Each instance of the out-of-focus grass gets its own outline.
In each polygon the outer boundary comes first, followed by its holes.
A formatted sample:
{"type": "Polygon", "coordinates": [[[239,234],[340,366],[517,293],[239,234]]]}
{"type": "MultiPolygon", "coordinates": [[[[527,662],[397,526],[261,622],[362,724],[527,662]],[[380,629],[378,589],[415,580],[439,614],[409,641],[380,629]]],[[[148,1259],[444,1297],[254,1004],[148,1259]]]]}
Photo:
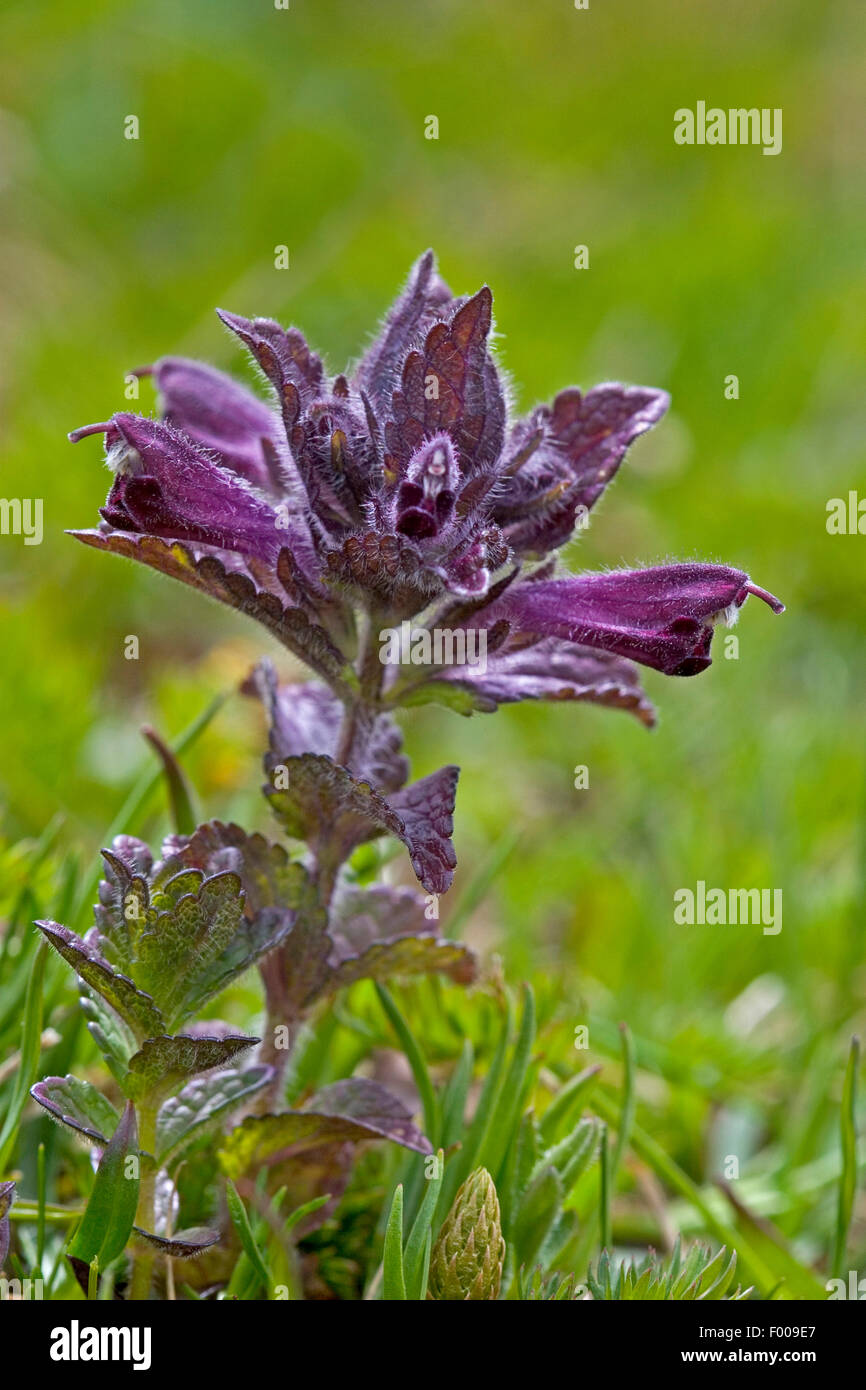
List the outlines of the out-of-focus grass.
{"type": "MultiPolygon", "coordinates": [[[[558,972],[563,1017],[593,1020],[597,1045],[627,1017],[644,1068],[686,1081],[657,1135],[693,1173],[708,1173],[729,1144],[814,1155],[835,1122],[817,1099],[828,1076],[839,1100],[844,1059],[866,997],[863,915],[865,538],[826,534],[825,502],[856,488],[865,497],[863,177],[856,125],[863,82],[861,5],[664,0],[575,11],[565,2],[293,3],[288,11],[228,0],[31,6],[14,0],[0,14],[2,210],[2,495],[44,498],[45,543],[0,537],[3,662],[0,785],[7,839],[35,835],[60,810],[65,845],[91,853],[150,754],[136,731],[144,721],[173,736],[271,644],[265,634],[152,574],[76,546],[62,528],[91,524],[107,487],[95,441],[69,447],[65,432],[124,405],[124,373],[165,352],[185,352],[248,373],[211,311],[214,305],[296,321],[336,367],[357,353],[415,255],[432,243],[455,290],[493,285],[503,361],[523,407],[565,385],[618,377],[669,388],[673,413],[634,451],[569,562],[592,567],[698,556],[738,564],[789,604],[780,620],[752,600],[738,625],[739,655],[690,682],[646,676],[662,720],[651,736],[623,716],[574,706],[515,709],[469,722],[429,709],[407,718],[408,746],[421,773],[446,757],[463,765],[456,829],[460,888],[507,835],[521,834],[469,929],[480,944],[502,951],[509,974],[558,972]],[[783,108],[784,150],[774,159],[755,148],[678,148],[672,139],[674,109],[696,103],[783,108]],[[783,889],[784,928],[675,926],[672,893],[701,879],[711,885],[783,889]],[[573,270],[575,244],[590,246],[590,269],[573,270]],[[289,245],[291,269],[274,270],[274,246],[289,245]],[[574,765],[589,766],[589,790],[573,790],[574,765]],[[124,637],[139,635],[140,660],[124,660],[124,637]],[[423,139],[427,114],[440,118],[440,140],[423,139]],[[739,376],[740,400],[724,399],[724,378],[739,376]],[[140,140],[123,138],[128,114],[140,118],[140,140]]],[[[261,728],[255,707],[232,699],[187,762],[207,814],[265,821],[255,796],[261,728]]]]}

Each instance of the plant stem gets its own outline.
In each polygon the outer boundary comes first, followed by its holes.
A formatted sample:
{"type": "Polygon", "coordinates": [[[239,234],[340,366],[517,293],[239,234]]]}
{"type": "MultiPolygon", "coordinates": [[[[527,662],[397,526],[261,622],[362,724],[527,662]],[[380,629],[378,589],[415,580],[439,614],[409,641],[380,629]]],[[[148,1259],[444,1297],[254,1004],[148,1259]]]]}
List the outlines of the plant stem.
{"type": "MultiPolygon", "coordinates": [[[[374,612],[366,616],[355,668],[359,684],[359,692],[343,699],[343,715],[336,741],[335,762],[355,774],[363,760],[365,735],[369,733],[381,708],[381,695],[385,669],[380,659],[378,633],[381,627],[381,615],[374,612]]],[[[265,990],[266,1010],[265,1035],[259,1054],[260,1060],[275,1068],[274,1080],[258,1095],[252,1110],[260,1114],[279,1102],[286,1067],[294,1041],[295,1032],[301,1020],[297,1012],[290,1008],[286,990],[284,952],[278,947],[259,967],[265,990]],[[277,1032],[282,1026],[289,1029],[288,1047],[276,1047],[277,1032]]],[[[328,857],[319,855],[313,874],[316,896],[313,921],[327,921],[328,910],[340,864],[327,862],[328,857]]],[[[322,928],[311,923],[306,929],[311,935],[322,928]]],[[[304,929],[299,920],[294,927],[295,934],[304,929]]]]}
{"type": "MultiPolygon", "coordinates": [[[[153,1231],[155,1220],[155,1198],[156,1168],[155,1163],[149,1164],[140,1181],[138,1205],[135,1224],[145,1231],[153,1231]]],[[[155,1257],[152,1249],[145,1248],[134,1255],[129,1299],[133,1301],[145,1301],[149,1298],[155,1257]]],[[[152,1105],[143,1104],[138,1107],[139,1144],[143,1154],[156,1155],[156,1130],[157,1108],[152,1105]]]]}

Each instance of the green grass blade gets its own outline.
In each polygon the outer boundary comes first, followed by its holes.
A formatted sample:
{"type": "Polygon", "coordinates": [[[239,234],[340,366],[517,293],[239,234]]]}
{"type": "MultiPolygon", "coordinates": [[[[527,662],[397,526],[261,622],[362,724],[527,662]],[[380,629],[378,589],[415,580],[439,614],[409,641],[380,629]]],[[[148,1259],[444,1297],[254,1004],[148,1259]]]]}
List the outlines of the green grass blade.
{"type": "Polygon", "coordinates": [[[463,1141],[459,1154],[449,1162],[440,1195],[439,1210],[443,1212],[449,1209],[460,1184],[477,1165],[477,1156],[486,1131],[491,1110],[498,1096],[507,1053],[513,1015],[511,1001],[508,997],[500,1035],[489,1069],[484,1081],[473,1119],[463,1141]]]}
{"type": "Polygon", "coordinates": [[[386,986],[376,982],[375,988],[382,1007],[397,1035],[403,1050],[409,1062],[422,1104],[427,1137],[435,1147],[439,1137],[439,1118],[438,1103],[430,1076],[419,1046],[386,986]]]}
{"type": "Polygon", "coordinates": [[[609,1151],[609,1132],[606,1124],[602,1128],[600,1150],[600,1178],[599,1201],[600,1245],[602,1250],[610,1250],[612,1246],[610,1201],[611,1191],[611,1157],[609,1151]]]}
{"type": "Polygon", "coordinates": [[[840,1120],[842,1159],[842,1170],[839,1186],[838,1205],[832,1266],[833,1275],[838,1278],[843,1274],[848,1234],[854,1207],[857,1182],[857,1142],[856,1119],[857,1093],[860,1058],[860,1039],[856,1036],[852,1039],[843,1087],[840,1120]]]}
{"type": "Polygon", "coordinates": [[[407,1297],[403,1263],[403,1233],[402,1229],[403,1209],[403,1187],[399,1184],[395,1190],[392,1202],[385,1235],[383,1262],[383,1301],[406,1301],[407,1297]]]}
{"type": "Polygon", "coordinates": [[[177,757],[152,726],[146,725],[142,729],[142,733],[156,753],[161,763],[166,784],[174,829],[177,834],[190,835],[194,832],[197,822],[191,790],[188,782],[177,757]]]}
{"type": "Polygon", "coordinates": [[[407,1298],[412,1301],[423,1300],[426,1293],[426,1277],[424,1273],[424,1258],[425,1246],[429,1247],[432,1242],[431,1224],[435,1213],[444,1172],[444,1154],[441,1148],[436,1157],[436,1175],[427,1180],[427,1189],[407,1241],[403,1256],[404,1273],[407,1298]]]}
{"type": "Polygon", "coordinates": [[[635,1115],[636,1103],[636,1089],[635,1082],[636,1064],[634,1040],[630,1031],[626,1024],[622,1023],[620,1027],[624,1071],[623,1084],[623,1097],[617,1136],[610,1163],[610,1183],[613,1190],[623,1155],[629,1143],[635,1115]]]}
{"type": "Polygon", "coordinates": [[[540,1120],[540,1129],[543,1140],[549,1144],[554,1140],[557,1132],[580,1101],[587,1097],[602,1069],[600,1063],[585,1069],[570,1079],[558,1092],[540,1120]]]}
{"type": "Polygon", "coordinates": [[[524,1005],[520,1028],[514,1052],[503,1086],[489,1120],[479,1155],[478,1166],[484,1166],[494,1179],[494,1183],[498,1183],[521,1115],[526,1079],[535,1032],[535,1012],[534,995],[529,984],[523,986],[524,1005]]]}
{"type": "MultiPolygon", "coordinates": [[[[134,832],[134,828],[142,811],[159,785],[163,775],[162,767],[148,768],[139,777],[105,834],[102,843],[108,846],[117,834],[134,832]]],[[[229,698],[229,693],[222,693],[213,699],[202,712],[169,746],[174,756],[179,756],[194,745],[229,698]]],[[[91,905],[99,883],[102,868],[98,865],[85,880],[77,897],[74,912],[73,925],[81,926],[89,918],[91,905]]]]}
{"type": "Polygon", "coordinates": [[[29,1094],[30,1087],[36,1081],[40,1057],[43,1014],[43,987],[47,958],[47,942],[41,941],[35,952],[27,989],[22,1034],[21,1057],[9,1107],[0,1136],[0,1174],[5,1171],[17,1137],[18,1124],[29,1094]]]}
{"type": "Polygon", "coordinates": [[[233,1182],[229,1178],[226,1184],[229,1215],[240,1239],[245,1254],[252,1268],[266,1293],[269,1293],[271,1281],[269,1270],[255,1237],[246,1208],[233,1182]]]}
{"type": "Polygon", "coordinates": [[[441,1103],[442,1119],[441,1144],[446,1149],[458,1142],[462,1135],[467,1096],[472,1077],[474,1065],[474,1050],[471,1040],[466,1038],[460,1056],[443,1094],[441,1103]]]}

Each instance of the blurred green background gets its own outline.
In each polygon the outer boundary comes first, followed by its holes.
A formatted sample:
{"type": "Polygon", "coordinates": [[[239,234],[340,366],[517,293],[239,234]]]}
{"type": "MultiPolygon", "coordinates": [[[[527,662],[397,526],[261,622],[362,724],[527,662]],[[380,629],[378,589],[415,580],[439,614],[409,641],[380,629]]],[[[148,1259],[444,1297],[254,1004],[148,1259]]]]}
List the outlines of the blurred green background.
{"type": "MultiPolygon", "coordinates": [[[[759,1085],[765,1113],[796,1111],[800,1072],[823,1047],[838,1064],[866,1000],[862,910],[864,774],[863,704],[866,537],[827,535],[826,500],[865,486],[863,360],[866,314],[862,105],[866,11],[856,3],[653,0],[647,3],[494,0],[370,3],[249,0],[6,3],[0,18],[2,209],[2,495],[44,498],[44,544],[0,538],[3,667],[0,790],[5,837],[35,836],[60,811],[63,841],[91,857],[149,754],[137,730],[146,721],[172,737],[266,650],[292,671],[263,631],[152,573],[76,545],[63,528],[93,524],[108,485],[97,440],[70,447],[65,432],[125,407],[124,374],[164,353],[194,354],[253,378],[212,312],[215,305],[298,323],[336,370],[358,354],[417,254],[432,244],[455,291],[493,286],[501,356],[522,409],[566,386],[616,378],[669,388],[673,412],[632,454],[568,562],[593,567],[698,557],[737,564],[789,604],[781,619],[752,600],[738,624],[739,654],[692,681],[645,677],[662,717],[653,735],[621,714],[578,706],[518,708],[468,721],[432,708],[406,717],[407,744],[420,773],[448,758],[463,765],[456,829],[460,869],[451,902],[492,857],[502,862],[468,930],[483,949],[500,951],[511,979],[531,971],[559,979],[567,1018],[629,1019],[647,1059],[694,1073],[711,1099],[759,1085]],[[784,108],[784,152],[675,146],[672,113],[701,99],[710,105],[784,108]],[[673,891],[696,883],[784,890],[784,928],[675,926],[673,891]],[[124,636],[139,635],[140,661],[124,660],[124,636]],[[590,789],[573,789],[574,765],[589,766],[590,789]],[[573,269],[577,243],[589,245],[590,269],[573,269]],[[273,268],[277,244],[289,245],[290,269],[273,268]],[[724,378],[739,376],[740,399],[725,400],[724,378]],[[140,139],[124,139],[126,116],[139,117],[140,139]],[[423,138],[429,114],[439,118],[439,141],[423,138]]],[[[257,707],[233,697],[187,761],[206,814],[267,823],[256,792],[263,730],[257,707]]]]}

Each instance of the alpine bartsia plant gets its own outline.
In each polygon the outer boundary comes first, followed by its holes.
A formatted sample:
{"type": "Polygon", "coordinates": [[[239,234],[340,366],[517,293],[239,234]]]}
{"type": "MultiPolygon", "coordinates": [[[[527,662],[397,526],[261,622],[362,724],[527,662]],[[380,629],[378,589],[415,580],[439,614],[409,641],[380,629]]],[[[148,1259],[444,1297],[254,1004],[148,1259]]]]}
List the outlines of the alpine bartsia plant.
{"type": "MultiPolygon", "coordinates": [[[[291,849],[217,820],[169,839],[156,861],[143,843],[124,836],[108,850],[94,928],[85,939],[50,921],[39,928],[80,977],[85,1012],[126,1106],[122,1113],[84,1080],[50,1077],[33,1088],[37,1101],[102,1151],[93,1196],[71,1251],[84,1279],[133,1242],[132,1296],[147,1297],[154,1251],[184,1256],[216,1242],[218,1229],[174,1234],[170,1194],[180,1160],[191,1152],[230,1179],[228,1214],[255,1269],[255,1242],[241,1198],[276,1192],[310,1224],[326,1219],[347,1182],[353,1144],[382,1137],[429,1155],[432,1147],[401,1103],[373,1081],[347,1077],[309,1098],[300,1109],[285,1109],[282,1069],[299,1025],[321,1001],[353,981],[439,971],[468,984],[476,971],[471,951],[439,937],[437,899],[451,884],[456,861],[451,835],[458,769],[450,765],[411,783],[394,711],[433,700],[466,714],[529,698],[586,701],[631,711],[647,726],[655,721],[634,661],[670,675],[694,675],[709,666],[713,624],[756,594],[779,613],[783,605],[734,567],[688,562],[641,570],[573,575],[557,565],[557,554],[599,499],[633,441],[659,420],[669,403],[664,391],[613,384],[566,390],[522,419],[510,421],[506,389],[491,352],[492,300],[487,287],[470,297],[453,297],[426,253],[355,371],[330,378],[297,329],[220,312],[223,323],[247,346],[271,390],[264,400],[209,366],[169,356],[150,369],[162,400],[160,420],[124,413],[74,432],[72,440],[103,432],[113,479],[98,529],[72,533],[89,545],[140,561],[254,617],[318,678],[286,687],[263,661],[246,686],[266,707],[270,727],[265,793],[291,849]],[[264,1041],[254,1063],[240,1057],[259,1040],[193,1020],[204,1004],[256,961],[268,1002],[264,1041]],[[363,886],[349,863],[363,844],[384,834],[403,842],[421,887],[363,886]],[[408,625],[414,637],[410,664],[386,659],[383,636],[408,625]],[[116,1201],[116,1174],[131,1155],[141,1164],[136,1200],[116,1201]],[[225,1119],[240,1108],[246,1118],[225,1134],[225,1119]],[[487,659],[469,660],[470,634],[487,659]]],[[[422,1291],[420,1251],[412,1240],[412,1287],[422,1291]]],[[[502,1252],[484,1293],[497,1296],[502,1252]]],[[[532,1255],[517,1223],[513,1250],[532,1255]]],[[[452,1277],[439,1245],[440,1283],[452,1277]]]]}
{"type": "MultiPolygon", "coordinates": [[[[125,413],[72,433],[73,441],[101,431],[114,477],[98,529],[73,533],[90,545],[140,560],[255,617],[313,670],[323,683],[280,689],[267,667],[253,679],[271,714],[268,796],[287,833],[309,845],[316,916],[308,906],[304,965],[289,972],[271,960],[265,970],[274,1013],[298,1017],[305,988],[317,989],[336,962],[328,917],[357,938],[359,920],[371,948],[423,926],[422,904],[383,895],[353,903],[340,882],[340,868],[363,840],[388,832],[405,842],[421,885],[432,897],[448,890],[456,863],[450,833],[458,770],[448,766],[410,786],[392,711],[402,705],[439,700],[466,714],[522,699],[574,699],[632,710],[646,725],[655,719],[633,661],[672,675],[693,675],[709,666],[713,622],[733,617],[751,592],[781,612],[783,605],[732,567],[691,562],[641,570],[576,575],[558,572],[556,554],[600,497],[633,440],[657,422],[669,403],[664,391],[606,383],[584,394],[574,387],[510,424],[504,385],[491,353],[492,297],[486,286],[472,297],[453,297],[428,252],[420,258],[380,333],[353,372],[330,379],[298,330],[219,311],[223,322],[246,345],[272,389],[267,403],[210,367],[180,358],[163,358],[151,369],[162,400],[161,421],[125,413]],[[383,661],[382,634],[407,621],[423,634],[450,633],[449,660],[414,660],[408,667],[383,661]],[[484,639],[485,663],[469,663],[458,637],[471,631],[484,639]]],[[[404,967],[431,968],[430,942],[410,961],[407,946],[392,947],[404,967]]],[[[380,949],[380,974],[398,963],[380,949]]]]}

